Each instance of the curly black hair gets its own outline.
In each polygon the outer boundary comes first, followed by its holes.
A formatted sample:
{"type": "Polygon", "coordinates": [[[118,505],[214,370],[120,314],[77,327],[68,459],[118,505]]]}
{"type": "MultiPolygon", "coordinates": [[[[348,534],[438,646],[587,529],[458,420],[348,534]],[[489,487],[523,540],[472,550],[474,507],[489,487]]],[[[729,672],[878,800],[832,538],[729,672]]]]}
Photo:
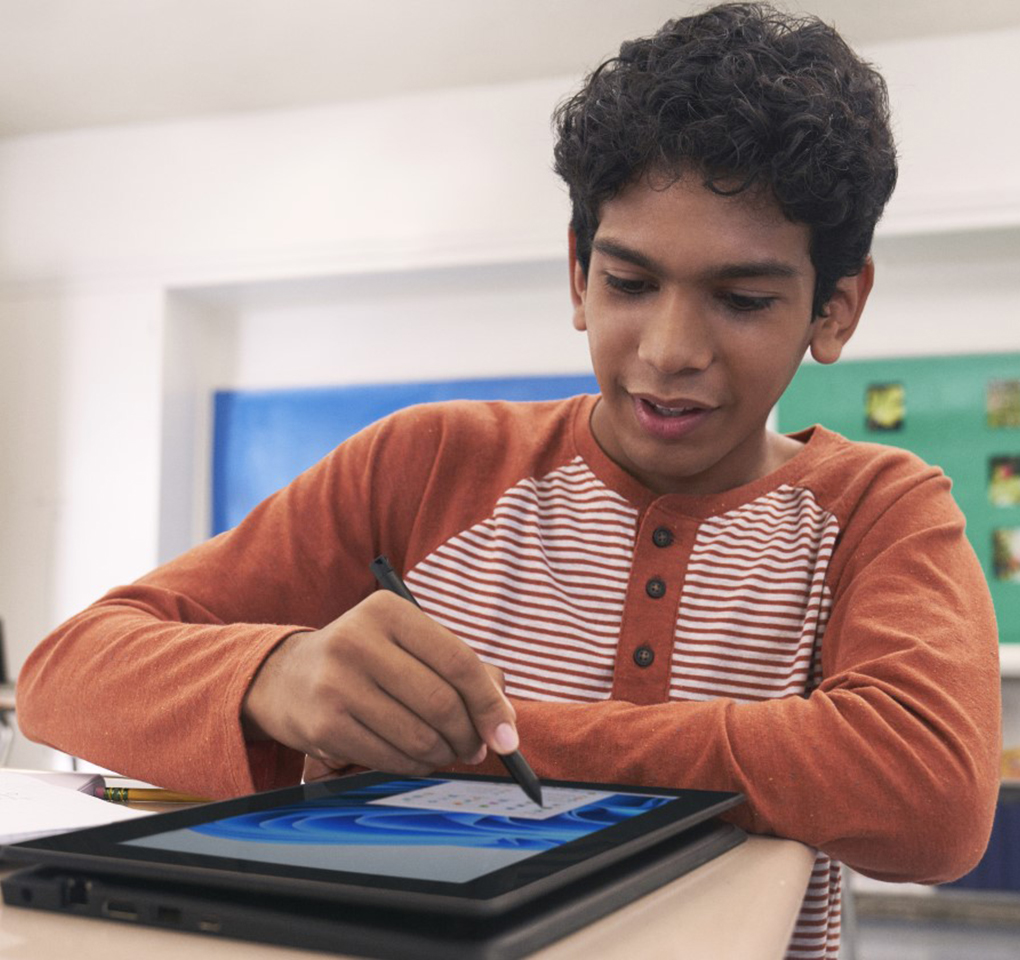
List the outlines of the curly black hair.
{"type": "Polygon", "coordinates": [[[811,228],[810,255],[816,271],[813,316],[822,315],[839,279],[860,272],[866,260],[876,224],[895,185],[897,169],[885,81],[871,66],[857,56],[833,28],[814,17],[793,17],[763,3],[731,3],[666,23],[654,36],[624,43],[619,52],[589,75],[582,89],[555,109],[555,169],[569,187],[578,260],[587,273],[601,205],[643,174],[665,175],[674,181],[691,169],[704,177],[705,186],[724,196],[762,188],[769,190],[786,216],[811,228]]]}

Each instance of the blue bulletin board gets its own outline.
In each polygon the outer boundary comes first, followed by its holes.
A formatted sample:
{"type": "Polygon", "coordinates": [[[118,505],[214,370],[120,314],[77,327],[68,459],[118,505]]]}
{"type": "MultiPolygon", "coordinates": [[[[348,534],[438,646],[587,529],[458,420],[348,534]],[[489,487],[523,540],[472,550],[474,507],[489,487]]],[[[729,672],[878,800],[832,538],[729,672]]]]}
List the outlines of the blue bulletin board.
{"type": "Polygon", "coordinates": [[[1020,643],[1020,354],[995,354],[854,361],[842,361],[832,366],[804,363],[778,405],[778,421],[781,432],[792,432],[819,422],[851,439],[883,443],[908,449],[941,468],[953,482],[953,495],[967,518],[967,535],[982,564],[995,606],[1002,642],[1020,643]]]}
{"type": "Polygon", "coordinates": [[[292,389],[216,391],[214,398],[212,489],[212,534],[233,528],[251,509],[363,427],[401,408],[420,403],[457,399],[494,400],[550,400],[599,390],[593,375],[458,380],[292,389]]]}

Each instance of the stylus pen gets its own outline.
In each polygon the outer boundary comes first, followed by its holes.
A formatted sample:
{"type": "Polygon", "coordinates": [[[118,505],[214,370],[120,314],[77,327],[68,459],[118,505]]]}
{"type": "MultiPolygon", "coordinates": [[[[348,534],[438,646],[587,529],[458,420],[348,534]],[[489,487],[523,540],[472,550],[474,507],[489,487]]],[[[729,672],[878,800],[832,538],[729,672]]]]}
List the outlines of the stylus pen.
{"type": "MultiPolygon", "coordinates": [[[[518,749],[509,754],[498,754],[499,758],[513,779],[533,802],[543,806],[541,783],[518,749]]],[[[414,596],[385,556],[378,556],[369,566],[381,586],[421,608],[414,596]]]]}

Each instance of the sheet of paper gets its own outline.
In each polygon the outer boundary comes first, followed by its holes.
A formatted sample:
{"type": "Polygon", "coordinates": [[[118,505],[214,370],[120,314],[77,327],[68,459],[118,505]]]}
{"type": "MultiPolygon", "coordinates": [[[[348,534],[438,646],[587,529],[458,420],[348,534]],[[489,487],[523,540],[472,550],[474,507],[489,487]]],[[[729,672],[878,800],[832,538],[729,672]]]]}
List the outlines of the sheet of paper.
{"type": "Polygon", "coordinates": [[[1,769],[4,774],[17,774],[31,777],[55,786],[77,790],[90,795],[94,795],[95,788],[102,788],[105,784],[104,778],[98,774],[88,772],[53,770],[36,770],[25,768],[17,768],[7,767],[1,769]]]}
{"type": "Polygon", "coordinates": [[[68,788],[55,785],[29,775],[0,770],[0,844],[9,844],[126,819],[145,814],[68,788]]]}
{"type": "Polygon", "coordinates": [[[372,801],[373,804],[448,812],[482,814],[540,820],[548,819],[611,795],[607,793],[593,790],[547,787],[543,788],[543,806],[539,806],[527,797],[518,785],[465,781],[450,781],[372,801]]]}

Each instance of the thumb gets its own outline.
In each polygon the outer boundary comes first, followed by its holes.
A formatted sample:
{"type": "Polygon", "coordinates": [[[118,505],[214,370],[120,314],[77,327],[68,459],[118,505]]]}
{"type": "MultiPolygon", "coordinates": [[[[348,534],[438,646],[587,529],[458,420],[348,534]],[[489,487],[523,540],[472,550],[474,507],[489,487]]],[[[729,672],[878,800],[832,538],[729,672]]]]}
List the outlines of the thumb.
{"type": "Polygon", "coordinates": [[[332,759],[328,762],[306,755],[305,757],[302,778],[302,782],[309,783],[348,775],[366,769],[346,761],[337,759],[332,759]]]}
{"type": "Polygon", "coordinates": [[[484,661],[483,665],[501,696],[503,706],[509,710],[509,723],[505,715],[501,718],[496,718],[495,726],[491,735],[484,739],[500,754],[510,753],[519,748],[519,743],[515,726],[517,713],[512,703],[505,695],[506,682],[504,672],[499,667],[484,661]]]}
{"type": "Polygon", "coordinates": [[[489,748],[500,754],[510,753],[518,749],[519,741],[516,729],[516,710],[504,692],[505,681],[502,670],[490,664],[483,662],[484,671],[491,682],[476,685],[465,698],[473,722],[478,733],[489,748]]]}

